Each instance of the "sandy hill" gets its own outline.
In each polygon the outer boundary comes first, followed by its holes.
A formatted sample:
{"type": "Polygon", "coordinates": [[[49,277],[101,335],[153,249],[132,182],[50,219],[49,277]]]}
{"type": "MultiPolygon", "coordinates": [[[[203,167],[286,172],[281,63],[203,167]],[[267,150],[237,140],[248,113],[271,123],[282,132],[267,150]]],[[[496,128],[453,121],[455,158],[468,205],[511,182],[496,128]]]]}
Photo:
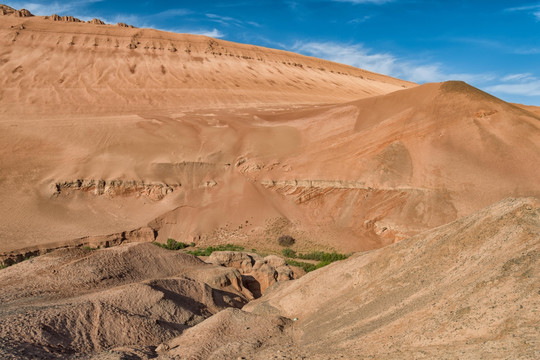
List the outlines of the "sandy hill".
{"type": "MultiPolygon", "coordinates": [[[[540,318],[540,202],[534,198],[510,198],[450,223],[381,249],[361,253],[308,274],[297,280],[275,283],[261,298],[245,303],[253,297],[242,285],[243,278],[236,269],[207,264],[187,254],[162,249],[152,244],[136,243],[101,250],[63,249],[0,270],[0,357],[7,359],[29,358],[118,359],[237,359],[345,359],[368,358],[393,359],[439,358],[448,359],[508,358],[535,359],[540,351],[538,325],[540,318]]],[[[234,259],[225,252],[215,258],[234,259]]]]}
{"type": "Polygon", "coordinates": [[[291,233],[297,240],[294,250],[321,248],[355,251],[377,248],[448,222],[508,196],[539,196],[536,170],[540,164],[540,117],[531,109],[511,105],[458,81],[420,86],[346,66],[287,52],[195,36],[39,17],[19,17],[2,15],[0,77],[0,199],[0,258],[10,257],[9,252],[33,254],[40,249],[87,242],[96,245],[136,240],[165,240],[170,237],[202,245],[233,242],[259,249],[278,249],[276,237],[291,233]]]}
{"type": "Polygon", "coordinates": [[[0,116],[17,114],[32,117],[36,115],[128,113],[169,109],[252,106],[263,104],[277,105],[331,103],[383,94],[415,84],[343,65],[284,51],[234,43],[202,36],[170,33],[148,29],[136,29],[113,25],[103,25],[96,21],[91,24],[64,20],[54,17],[17,17],[13,15],[4,15],[0,24],[0,88],[2,92],[0,99],[0,116]]]}
{"type": "Polygon", "coordinates": [[[540,300],[538,285],[540,278],[540,205],[537,199],[508,199],[454,222],[379,250],[363,253],[311,273],[296,281],[281,283],[261,298],[244,306],[243,310],[226,310],[190,329],[160,348],[163,357],[218,359],[242,357],[252,359],[397,359],[453,359],[506,358],[535,359],[540,353],[538,331],[540,300]],[[252,326],[257,328],[256,334],[247,330],[252,326]]]}
{"type": "Polygon", "coordinates": [[[93,353],[124,346],[152,347],[177,336],[190,327],[227,308],[240,308],[259,294],[251,293],[250,288],[264,292],[270,284],[288,280],[301,273],[288,267],[283,259],[271,255],[264,258],[256,254],[229,252],[214,252],[207,263],[191,255],[176,251],[167,250],[150,243],[131,243],[105,249],[71,248],[58,250],[17,264],[0,271],[0,359],[36,358],[43,359],[87,358],[93,353]]]}
{"type": "Polygon", "coordinates": [[[85,354],[125,345],[149,346],[179,335],[183,330],[228,307],[240,307],[254,297],[242,285],[242,279],[237,270],[207,264],[190,255],[162,249],[152,244],[138,243],[100,250],[67,249],[54,252],[10,267],[0,272],[0,324],[0,355],[1,359],[16,358],[65,358],[75,354],[85,354]]]}
{"type": "Polygon", "coordinates": [[[262,359],[403,358],[538,358],[540,219],[538,173],[540,166],[540,115],[537,107],[510,104],[459,81],[420,85],[297,54],[197,36],[104,24],[96,19],[87,24],[70,16],[39,17],[0,5],[0,266],[48,253],[0,270],[0,358],[65,358],[124,359],[128,358],[199,359],[258,358],[262,359]],[[344,252],[370,250],[292,281],[296,274],[279,257],[231,253],[210,256],[207,263],[186,254],[166,250],[146,242],[171,238],[204,246],[231,242],[262,251],[281,251],[277,238],[288,233],[295,238],[294,251],[334,249],[344,252]],[[82,245],[107,247],[93,251],[82,245]],[[266,290],[261,298],[239,309],[266,290]]]}

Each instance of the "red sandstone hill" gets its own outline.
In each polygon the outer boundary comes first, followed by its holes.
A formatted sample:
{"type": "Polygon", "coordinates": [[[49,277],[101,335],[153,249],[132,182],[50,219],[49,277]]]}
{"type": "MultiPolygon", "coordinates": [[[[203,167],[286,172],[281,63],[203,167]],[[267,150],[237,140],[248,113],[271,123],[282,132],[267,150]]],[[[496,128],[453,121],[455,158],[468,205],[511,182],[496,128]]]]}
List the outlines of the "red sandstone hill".
{"type": "Polygon", "coordinates": [[[448,222],[509,196],[539,195],[536,170],[539,165],[540,124],[534,109],[516,107],[459,81],[419,86],[347,66],[286,52],[195,36],[113,26],[4,15],[0,27],[2,33],[0,119],[1,199],[0,252],[45,248],[72,243],[174,238],[207,245],[229,241],[260,249],[275,249],[277,237],[288,232],[298,239],[295,250],[326,248],[353,251],[377,248],[448,222]],[[143,228],[130,236],[126,231],[143,228]]]}

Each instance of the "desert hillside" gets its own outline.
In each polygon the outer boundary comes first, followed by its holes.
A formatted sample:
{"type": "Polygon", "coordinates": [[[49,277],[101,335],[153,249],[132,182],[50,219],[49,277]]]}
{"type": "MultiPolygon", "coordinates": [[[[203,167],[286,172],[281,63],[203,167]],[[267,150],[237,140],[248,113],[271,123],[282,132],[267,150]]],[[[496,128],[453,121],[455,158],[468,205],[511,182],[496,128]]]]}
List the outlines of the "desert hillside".
{"type": "MultiPolygon", "coordinates": [[[[267,359],[446,358],[508,358],[533,359],[538,357],[540,347],[538,335],[540,263],[540,208],[537,198],[507,199],[466,217],[381,249],[361,253],[308,274],[297,280],[277,282],[256,301],[245,285],[245,278],[235,269],[205,263],[192,256],[145,243],[126,244],[108,249],[63,249],[20,263],[0,271],[0,356],[4,359],[32,358],[51,359],[67,358],[105,360],[130,358],[139,359],[267,359]]],[[[223,253],[213,259],[245,260],[247,255],[223,253]]],[[[270,265],[276,257],[271,256],[265,262],[270,265]]]]}
{"type": "Polygon", "coordinates": [[[539,354],[538,322],[540,307],[538,284],[540,277],[540,210],[538,199],[508,199],[454,222],[379,250],[358,254],[352,258],[313,272],[296,281],[281,283],[261,298],[247,305],[241,310],[227,310],[201,323],[160,347],[162,357],[220,359],[242,357],[253,359],[364,359],[368,358],[389,359],[455,359],[504,358],[535,359],[539,354]],[[245,328],[260,323],[259,332],[252,335],[245,328]],[[284,324],[278,322],[278,316],[295,320],[284,324]]]}
{"type": "Polygon", "coordinates": [[[416,85],[407,82],[344,65],[283,51],[236,43],[195,35],[170,33],[149,29],[139,29],[114,25],[91,24],[54,17],[18,17],[13,15],[2,15],[0,25],[0,90],[0,116],[5,117],[12,115],[30,117],[65,114],[94,114],[152,112],[170,110],[223,107],[230,108],[262,105],[291,105],[341,102],[385,93],[416,85]]]}
{"type": "Polygon", "coordinates": [[[127,24],[107,25],[97,18],[87,22],[68,16],[33,16],[29,11],[0,4],[0,359],[125,359],[445,359],[540,358],[540,184],[540,107],[508,103],[459,80],[420,85],[348,66],[288,52],[193,35],[134,28],[127,24]]]}
{"type": "Polygon", "coordinates": [[[229,241],[257,249],[278,250],[276,238],[287,233],[298,239],[294,250],[325,249],[354,251],[378,248],[443,224],[509,196],[538,196],[536,169],[540,166],[540,119],[534,109],[512,105],[461,82],[417,85],[354,68],[287,52],[195,36],[121,26],[79,22],[72,18],[40,17],[4,10],[0,27],[2,44],[0,115],[1,216],[0,249],[3,260],[18,253],[30,255],[67,244],[102,244],[173,238],[206,246],[229,241]]]}
{"type": "Polygon", "coordinates": [[[537,115],[494,98],[464,83],[448,82],[440,84],[430,84],[353,102],[294,110],[249,109],[245,110],[201,110],[164,115],[81,116],[6,121],[2,134],[2,193],[5,200],[0,206],[4,226],[0,230],[4,251],[54,246],[59,244],[101,241],[86,238],[143,229],[136,238],[163,241],[170,237],[207,246],[218,243],[233,242],[260,249],[273,249],[280,234],[291,234],[298,239],[295,250],[324,248],[354,251],[377,248],[451,221],[508,196],[538,196],[536,169],[539,165],[540,121],[537,115]]]}

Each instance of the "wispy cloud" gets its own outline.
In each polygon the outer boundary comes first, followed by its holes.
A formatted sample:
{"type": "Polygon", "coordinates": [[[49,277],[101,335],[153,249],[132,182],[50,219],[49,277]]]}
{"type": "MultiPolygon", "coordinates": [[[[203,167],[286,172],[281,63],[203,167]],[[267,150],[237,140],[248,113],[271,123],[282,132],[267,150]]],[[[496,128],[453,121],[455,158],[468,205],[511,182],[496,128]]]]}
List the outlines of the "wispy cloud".
{"type": "Polygon", "coordinates": [[[537,20],[540,20],[540,3],[536,3],[538,4],[534,4],[525,6],[514,7],[505,9],[506,11],[513,12],[526,12],[533,15],[533,16],[537,18],[537,20]]]}
{"type": "Polygon", "coordinates": [[[534,79],[533,75],[530,73],[520,73],[518,74],[511,74],[503,77],[501,80],[506,82],[515,81],[522,81],[527,80],[534,79]]]}
{"type": "Polygon", "coordinates": [[[163,30],[178,33],[183,33],[197,35],[201,35],[216,38],[222,38],[226,36],[227,35],[223,33],[219,30],[215,28],[211,30],[205,29],[195,29],[179,28],[181,29],[175,28],[177,29],[160,29],[163,30]]]}
{"type": "Polygon", "coordinates": [[[231,25],[243,28],[246,24],[249,25],[256,27],[260,27],[261,25],[253,21],[244,21],[233,17],[220,15],[211,13],[206,13],[205,16],[212,21],[220,24],[225,26],[229,26],[231,25]]]}
{"type": "Polygon", "coordinates": [[[370,4],[381,5],[387,3],[393,2],[396,0],[333,0],[331,1],[338,2],[343,2],[355,4],[370,4]]]}
{"type": "Polygon", "coordinates": [[[39,2],[17,1],[10,2],[11,6],[17,8],[24,8],[28,10],[36,15],[50,15],[54,14],[69,15],[81,15],[77,13],[86,6],[95,3],[101,2],[104,0],[79,0],[77,1],[64,1],[60,2],[56,1],[50,2],[51,1],[39,2]]]}
{"type": "Polygon", "coordinates": [[[449,80],[462,80],[473,83],[478,83],[492,80],[496,77],[491,74],[483,73],[479,74],[459,73],[453,73],[444,71],[442,64],[427,64],[417,63],[400,59],[391,53],[378,53],[366,48],[360,44],[349,45],[330,42],[308,42],[304,43],[298,42],[292,46],[292,50],[305,54],[361,68],[367,70],[388,75],[402,78],[408,80],[421,83],[428,82],[437,82],[449,80]]]}
{"type": "Polygon", "coordinates": [[[184,16],[189,15],[193,13],[191,10],[182,8],[175,8],[173,9],[168,9],[164,11],[152,15],[152,17],[157,17],[162,18],[171,17],[184,16]]]}
{"type": "Polygon", "coordinates": [[[395,66],[395,58],[391,54],[379,53],[372,53],[359,44],[353,45],[346,45],[330,42],[298,42],[292,46],[292,50],[308,55],[323,58],[328,60],[350,65],[385,74],[391,73],[395,66]]]}
{"type": "Polygon", "coordinates": [[[474,37],[451,37],[449,38],[443,38],[442,41],[449,41],[458,43],[462,43],[475,45],[509,54],[529,55],[536,54],[540,54],[540,48],[520,45],[511,44],[491,39],[478,38],[474,37]]]}
{"type": "Polygon", "coordinates": [[[365,15],[365,16],[353,19],[348,21],[347,24],[358,24],[363,23],[367,21],[373,17],[370,15],[365,15]]]}
{"type": "Polygon", "coordinates": [[[212,21],[227,26],[231,24],[234,25],[241,26],[243,23],[243,21],[237,19],[232,17],[219,15],[210,13],[207,13],[206,16],[208,18],[212,21]]]}
{"type": "Polygon", "coordinates": [[[522,74],[510,74],[501,78],[498,84],[493,85],[486,88],[489,92],[526,96],[540,96],[540,78],[530,73],[524,73],[522,74]]]}
{"type": "Polygon", "coordinates": [[[540,8],[540,3],[536,4],[534,4],[525,6],[513,7],[505,9],[507,11],[524,11],[535,10],[539,10],[540,8]]]}
{"type": "Polygon", "coordinates": [[[502,93],[515,95],[528,96],[540,96],[540,79],[535,81],[531,81],[526,83],[514,84],[500,84],[492,86],[487,87],[486,90],[490,92],[497,93],[502,93]]]}

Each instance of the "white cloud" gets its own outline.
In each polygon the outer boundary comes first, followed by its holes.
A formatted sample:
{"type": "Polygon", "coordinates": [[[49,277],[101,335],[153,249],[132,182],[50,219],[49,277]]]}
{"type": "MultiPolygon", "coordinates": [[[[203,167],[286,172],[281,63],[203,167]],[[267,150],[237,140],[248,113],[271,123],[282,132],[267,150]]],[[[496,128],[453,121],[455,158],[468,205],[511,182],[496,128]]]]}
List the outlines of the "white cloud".
{"type": "Polygon", "coordinates": [[[27,9],[31,12],[36,15],[50,15],[54,14],[71,15],[77,15],[73,13],[87,5],[103,1],[104,0],[81,0],[77,1],[73,1],[69,2],[65,1],[60,2],[56,1],[50,2],[37,2],[17,1],[11,2],[11,6],[17,8],[23,8],[27,9]]]}
{"type": "Polygon", "coordinates": [[[359,18],[355,18],[347,22],[349,24],[358,24],[363,23],[372,18],[372,16],[371,15],[367,15],[359,18]]]}
{"type": "Polygon", "coordinates": [[[539,4],[524,6],[509,8],[505,9],[506,11],[515,12],[526,12],[533,15],[534,16],[539,20],[540,20],[540,2],[539,4]]]}
{"type": "Polygon", "coordinates": [[[489,91],[496,93],[501,93],[517,95],[528,96],[540,96],[540,78],[530,73],[524,73],[520,74],[512,74],[505,76],[500,79],[499,83],[485,88],[489,91]]]}
{"type": "Polygon", "coordinates": [[[216,22],[226,26],[234,25],[235,26],[242,27],[246,24],[257,27],[260,27],[260,24],[257,23],[252,21],[247,21],[239,20],[239,19],[228,16],[224,16],[216,14],[210,13],[206,13],[205,16],[210,19],[210,21],[216,22]]]}
{"type": "Polygon", "coordinates": [[[513,84],[500,84],[492,86],[487,87],[486,90],[490,92],[497,93],[502,93],[515,95],[530,96],[540,96],[540,80],[534,80],[525,83],[513,84]]]}
{"type": "Polygon", "coordinates": [[[419,83],[430,82],[440,82],[450,80],[461,80],[472,83],[478,83],[489,81],[495,78],[492,74],[482,73],[478,74],[458,73],[450,73],[443,70],[441,64],[422,64],[401,60],[392,54],[388,53],[376,53],[360,44],[351,45],[347,45],[331,42],[309,42],[305,43],[297,42],[292,48],[292,50],[308,55],[317,57],[336,62],[353,66],[378,73],[392,76],[419,83]]]}
{"type": "Polygon", "coordinates": [[[222,33],[222,32],[215,28],[211,30],[199,29],[190,29],[192,30],[186,29],[181,29],[169,30],[167,31],[171,31],[179,33],[184,33],[196,35],[201,35],[216,38],[222,38],[226,35],[222,33]]]}
{"type": "Polygon", "coordinates": [[[395,0],[332,0],[335,2],[346,2],[354,4],[374,4],[379,5],[392,2],[395,0]]]}
{"type": "Polygon", "coordinates": [[[175,9],[168,9],[164,11],[158,13],[154,15],[151,16],[154,17],[158,17],[162,18],[169,17],[184,16],[189,15],[193,13],[191,10],[182,8],[177,8],[175,9]]]}
{"type": "Polygon", "coordinates": [[[361,45],[346,45],[330,42],[312,42],[302,43],[298,42],[293,46],[293,50],[304,54],[322,58],[332,61],[350,65],[372,71],[387,74],[391,73],[395,67],[395,58],[389,54],[379,53],[372,53],[361,45]]]}
{"type": "Polygon", "coordinates": [[[520,73],[518,74],[510,74],[506,76],[504,76],[501,80],[505,82],[518,81],[520,81],[534,79],[534,78],[531,73],[520,73]]]}
{"type": "Polygon", "coordinates": [[[523,6],[508,8],[504,10],[508,11],[524,11],[540,9],[540,4],[537,4],[533,5],[523,6]]]}

